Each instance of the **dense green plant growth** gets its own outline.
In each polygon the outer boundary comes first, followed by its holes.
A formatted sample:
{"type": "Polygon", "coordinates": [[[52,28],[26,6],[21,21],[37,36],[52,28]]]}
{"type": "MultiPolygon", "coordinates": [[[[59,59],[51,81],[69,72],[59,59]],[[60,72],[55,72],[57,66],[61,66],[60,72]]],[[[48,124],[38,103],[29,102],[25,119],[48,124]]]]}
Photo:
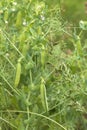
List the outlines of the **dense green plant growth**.
{"type": "Polygon", "coordinates": [[[87,87],[86,89],[87,81],[87,59],[86,52],[87,48],[86,44],[86,40],[82,40],[83,35],[87,28],[86,26],[86,22],[80,21],[79,27],[78,25],[79,30],[73,27],[73,29],[67,27],[67,23],[63,20],[61,16],[61,12],[59,3],[55,6],[49,6],[49,2],[32,0],[13,1],[9,0],[1,0],[0,3],[0,65],[0,112],[0,129],[3,130],[65,130],[86,130],[87,125],[86,114],[87,102],[86,104],[87,92],[87,87]]]}

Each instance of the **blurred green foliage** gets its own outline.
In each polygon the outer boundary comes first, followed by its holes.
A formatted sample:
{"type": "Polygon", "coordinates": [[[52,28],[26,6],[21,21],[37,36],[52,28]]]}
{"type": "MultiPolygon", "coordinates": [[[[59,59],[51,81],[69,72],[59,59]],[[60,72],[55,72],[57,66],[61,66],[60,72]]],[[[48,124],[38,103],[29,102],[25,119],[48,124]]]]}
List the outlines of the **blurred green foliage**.
{"type": "Polygon", "coordinates": [[[0,129],[3,130],[52,130],[86,130],[87,128],[87,71],[87,47],[86,43],[87,41],[84,35],[84,30],[86,33],[87,27],[86,22],[84,22],[85,18],[84,2],[74,1],[70,1],[56,0],[52,1],[40,0],[24,0],[20,1],[6,0],[5,1],[1,0],[0,3],[0,60],[0,109],[0,129]],[[72,25],[78,23],[77,29],[72,25]],[[78,25],[80,20],[80,26],[78,25]]]}
{"type": "Polygon", "coordinates": [[[50,5],[52,7],[56,5],[58,4],[56,3],[60,3],[62,5],[60,5],[63,17],[66,21],[73,22],[75,25],[77,22],[77,25],[79,21],[82,20],[87,20],[86,8],[85,7],[86,0],[71,0],[73,1],[67,0],[56,0],[52,1],[48,0],[48,2],[50,5]]]}
{"type": "Polygon", "coordinates": [[[87,20],[87,17],[85,5],[86,0],[80,0],[82,1],[77,0],[73,1],[67,0],[62,2],[63,4],[63,12],[64,10],[63,14],[64,18],[70,22],[74,22],[74,24],[78,23],[79,21],[83,19],[83,20],[87,20]]]}

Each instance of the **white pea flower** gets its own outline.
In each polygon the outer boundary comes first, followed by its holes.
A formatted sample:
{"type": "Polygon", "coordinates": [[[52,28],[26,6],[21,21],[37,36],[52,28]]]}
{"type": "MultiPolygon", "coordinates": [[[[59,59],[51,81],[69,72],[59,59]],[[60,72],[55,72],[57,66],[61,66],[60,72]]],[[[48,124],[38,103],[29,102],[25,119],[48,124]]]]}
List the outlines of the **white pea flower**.
{"type": "Polygon", "coordinates": [[[44,21],[45,19],[45,18],[42,14],[41,16],[41,20],[44,21]]]}
{"type": "Polygon", "coordinates": [[[14,8],[12,8],[12,12],[15,12],[16,9],[14,8]]]}
{"type": "Polygon", "coordinates": [[[9,57],[9,53],[6,53],[6,57],[9,57]]]}
{"type": "Polygon", "coordinates": [[[27,24],[27,22],[25,21],[23,21],[23,25],[26,26],[27,24]]]}
{"type": "Polygon", "coordinates": [[[9,21],[5,20],[5,23],[8,24],[8,22],[9,21]]]}
{"type": "Polygon", "coordinates": [[[13,6],[14,4],[16,7],[17,3],[18,2],[13,2],[13,6]]]}

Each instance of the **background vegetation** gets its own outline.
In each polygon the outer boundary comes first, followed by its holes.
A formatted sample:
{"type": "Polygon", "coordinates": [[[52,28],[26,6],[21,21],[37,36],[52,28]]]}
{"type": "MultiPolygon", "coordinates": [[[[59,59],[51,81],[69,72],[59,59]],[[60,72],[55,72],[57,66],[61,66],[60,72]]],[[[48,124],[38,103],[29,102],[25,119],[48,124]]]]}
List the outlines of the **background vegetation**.
{"type": "Polygon", "coordinates": [[[87,48],[86,41],[87,43],[86,36],[87,24],[84,3],[84,1],[74,1],[66,0],[68,1],[58,0],[51,1],[29,0],[16,1],[6,0],[1,0],[0,3],[0,66],[0,115],[0,130],[63,130],[86,130],[87,126],[87,69],[87,53],[86,55],[87,48]]]}

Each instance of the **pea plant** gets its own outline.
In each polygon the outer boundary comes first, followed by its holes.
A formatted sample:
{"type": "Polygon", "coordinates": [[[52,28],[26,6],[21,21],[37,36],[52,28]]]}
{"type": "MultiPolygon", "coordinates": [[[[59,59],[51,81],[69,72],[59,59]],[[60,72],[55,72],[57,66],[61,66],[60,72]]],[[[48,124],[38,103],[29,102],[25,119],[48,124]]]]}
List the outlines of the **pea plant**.
{"type": "Polygon", "coordinates": [[[1,0],[0,5],[0,67],[0,103],[0,129],[3,130],[57,130],[77,130],[81,128],[81,130],[86,130],[86,109],[87,105],[86,100],[87,91],[86,84],[86,77],[87,73],[86,68],[86,52],[87,48],[86,44],[86,40],[83,40],[83,35],[86,30],[86,22],[80,20],[79,29],[77,30],[67,29],[66,24],[61,16],[61,12],[59,2],[57,6],[52,7],[44,0],[43,2],[38,0],[28,0],[16,1],[7,0],[5,1],[1,0]]]}

